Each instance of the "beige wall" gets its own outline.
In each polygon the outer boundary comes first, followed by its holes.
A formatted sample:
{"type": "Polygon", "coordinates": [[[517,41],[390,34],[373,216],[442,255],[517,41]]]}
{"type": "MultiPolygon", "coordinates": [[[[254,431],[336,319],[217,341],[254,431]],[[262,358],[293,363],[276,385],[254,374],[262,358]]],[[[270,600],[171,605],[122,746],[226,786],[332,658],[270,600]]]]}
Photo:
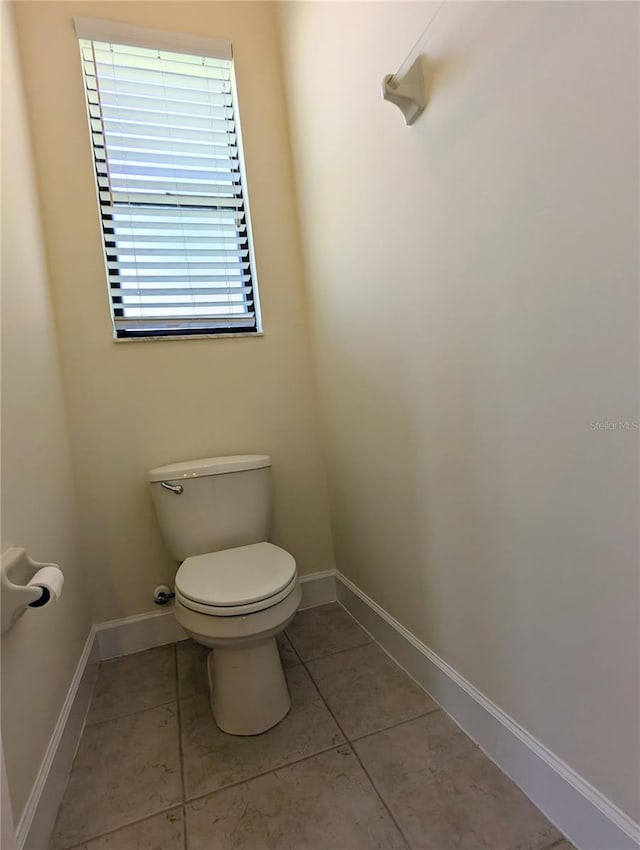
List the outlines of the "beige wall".
{"type": "Polygon", "coordinates": [[[261,452],[272,454],[275,491],[275,540],[295,554],[301,574],[333,567],[326,492],[310,366],[282,80],[275,31],[275,11],[272,3],[124,2],[18,2],[16,16],[43,208],[43,220],[69,405],[74,454],[82,508],[83,548],[89,569],[95,620],[122,617],[152,608],[151,593],[160,580],[171,582],[176,570],[161,543],[144,474],[152,466],[184,459],[219,454],[261,452]],[[114,343],[112,339],[79,58],[71,16],[86,15],[206,36],[231,38],[234,48],[256,257],[265,334],[264,338],[114,343]]]}
{"type": "Polygon", "coordinates": [[[76,549],[76,508],[63,392],[33,175],[33,167],[10,15],[2,4],[2,28],[2,432],[1,549],[22,545],[35,560],[59,562],[66,576],[63,596],[53,607],[27,612],[1,640],[2,739],[15,821],[19,819],[53,731],[91,624],[76,549]]]}
{"type": "Polygon", "coordinates": [[[282,5],[281,25],[315,345],[325,419],[334,537],[338,567],[471,682],[629,814],[639,814],[638,433],[591,430],[591,420],[638,420],[638,5],[620,3],[448,3],[439,16],[428,50],[433,80],[432,104],[413,128],[404,127],[400,111],[380,99],[380,80],[399,66],[437,4],[363,3],[287,3],[282,5]]]}

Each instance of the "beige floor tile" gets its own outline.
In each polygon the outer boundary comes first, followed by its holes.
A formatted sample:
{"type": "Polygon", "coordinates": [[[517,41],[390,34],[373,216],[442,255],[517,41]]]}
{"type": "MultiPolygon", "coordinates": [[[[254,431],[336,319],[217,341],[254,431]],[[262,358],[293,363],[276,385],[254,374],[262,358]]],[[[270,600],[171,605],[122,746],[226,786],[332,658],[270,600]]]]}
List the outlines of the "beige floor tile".
{"type": "Polygon", "coordinates": [[[298,612],[286,631],[287,636],[301,659],[305,661],[321,657],[342,650],[354,648],[371,642],[371,638],[337,602],[298,612]]]}
{"type": "Polygon", "coordinates": [[[210,649],[190,639],[177,643],[178,695],[181,700],[199,693],[206,693],[208,689],[206,662],[210,649]]]}
{"type": "Polygon", "coordinates": [[[400,668],[374,643],[360,647],[309,662],[308,667],[319,689],[346,735],[352,739],[374,732],[437,709],[436,703],[400,668]]]}
{"type": "Polygon", "coordinates": [[[158,813],[178,804],[182,800],[176,708],[172,705],[165,705],[88,727],[84,731],[66,792],[59,811],[52,842],[54,849],[74,847],[84,841],[158,813]]]}
{"type": "Polygon", "coordinates": [[[173,645],[155,648],[120,658],[101,663],[95,690],[87,719],[87,725],[112,719],[166,703],[176,698],[175,650],[173,645]]]}
{"type": "Polygon", "coordinates": [[[497,769],[442,711],[437,712],[360,740],[354,745],[366,769],[397,819],[414,850],[542,850],[561,837],[559,833],[507,777],[497,769]]]}
{"type": "Polygon", "coordinates": [[[289,714],[272,729],[261,735],[249,737],[231,736],[220,731],[216,725],[208,701],[208,695],[198,695],[180,702],[181,716],[183,761],[187,799],[191,799],[230,784],[241,781],[300,759],[341,743],[345,740],[301,664],[285,669],[293,703],[289,714]]]}
{"type": "Polygon", "coordinates": [[[375,793],[355,757],[346,746],[317,756],[191,803],[187,808],[187,833],[189,850],[318,850],[400,850],[406,846],[399,832],[375,793]]]}
{"type": "Polygon", "coordinates": [[[79,845],[72,850],[184,850],[184,830],[182,810],[178,807],[148,819],[79,845]]]}

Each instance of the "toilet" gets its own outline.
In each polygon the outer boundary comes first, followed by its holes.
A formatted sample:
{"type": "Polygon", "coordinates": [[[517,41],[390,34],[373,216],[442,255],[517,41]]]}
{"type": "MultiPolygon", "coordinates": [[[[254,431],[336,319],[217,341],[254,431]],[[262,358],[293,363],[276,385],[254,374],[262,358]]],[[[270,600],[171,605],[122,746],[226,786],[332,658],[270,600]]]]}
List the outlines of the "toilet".
{"type": "Polygon", "coordinates": [[[163,536],[171,555],[180,565],[175,578],[175,616],[193,640],[212,649],[207,659],[210,700],[215,721],[221,730],[234,735],[257,735],[276,725],[290,709],[290,698],[275,638],[293,618],[302,598],[294,558],[287,551],[268,542],[271,501],[270,480],[271,458],[266,455],[243,455],[199,459],[155,468],[148,472],[153,501],[163,536]]]}

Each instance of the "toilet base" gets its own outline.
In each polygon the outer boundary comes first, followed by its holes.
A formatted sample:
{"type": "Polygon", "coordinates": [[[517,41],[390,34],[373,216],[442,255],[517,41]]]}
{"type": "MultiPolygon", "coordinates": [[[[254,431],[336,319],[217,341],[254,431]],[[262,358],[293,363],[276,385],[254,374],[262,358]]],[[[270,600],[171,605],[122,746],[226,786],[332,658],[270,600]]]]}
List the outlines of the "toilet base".
{"type": "Polygon", "coordinates": [[[207,662],[211,706],[216,723],[221,730],[229,734],[247,736],[260,734],[273,727],[285,717],[289,710],[291,701],[281,662],[275,637],[269,637],[258,642],[236,648],[216,648],[208,655],[207,662]]]}
{"type": "Polygon", "coordinates": [[[300,586],[297,582],[290,595],[268,608],[245,615],[221,616],[195,611],[184,605],[179,593],[176,594],[175,611],[178,622],[195,641],[214,650],[207,659],[211,706],[216,723],[222,731],[235,735],[257,735],[266,731],[283,719],[290,707],[290,698],[275,638],[292,620],[299,606],[301,598],[300,586]]]}

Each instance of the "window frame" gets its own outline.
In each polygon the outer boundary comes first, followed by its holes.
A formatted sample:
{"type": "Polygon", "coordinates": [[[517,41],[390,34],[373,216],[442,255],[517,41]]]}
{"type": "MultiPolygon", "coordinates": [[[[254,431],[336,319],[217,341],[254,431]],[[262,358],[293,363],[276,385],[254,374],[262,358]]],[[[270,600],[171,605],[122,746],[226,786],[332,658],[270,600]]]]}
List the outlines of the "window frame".
{"type": "MultiPolygon", "coordinates": [[[[108,297],[114,342],[153,341],[184,339],[258,338],[263,336],[263,331],[250,207],[234,58],[231,43],[226,40],[217,40],[95,19],[74,17],[74,25],[81,55],[83,91],[88,120],[89,141],[92,159],[108,297]],[[114,288],[109,263],[118,262],[117,244],[112,217],[103,208],[94,134],[84,67],[82,40],[185,54],[191,57],[208,57],[230,61],[229,78],[238,166],[242,216],[244,220],[250,292],[246,294],[253,303],[253,325],[188,328],[189,321],[198,321],[197,317],[166,316],[162,321],[184,323],[183,327],[166,327],[151,331],[147,328],[117,329],[116,319],[125,317],[121,298],[113,293],[114,288]]],[[[103,126],[101,132],[105,146],[105,161],[108,167],[106,136],[103,126]]],[[[185,287],[185,296],[193,291],[191,284],[185,287]]],[[[177,202],[174,209],[189,209],[177,202]]],[[[130,205],[141,210],[146,204],[130,205]]],[[[154,207],[172,207],[165,203],[154,207]]],[[[188,258],[188,249],[181,251],[188,258]]],[[[103,117],[100,108],[100,121],[102,125],[103,117]]],[[[231,324],[233,314],[228,314],[231,324]]],[[[202,205],[192,205],[201,209],[202,205]]]]}

